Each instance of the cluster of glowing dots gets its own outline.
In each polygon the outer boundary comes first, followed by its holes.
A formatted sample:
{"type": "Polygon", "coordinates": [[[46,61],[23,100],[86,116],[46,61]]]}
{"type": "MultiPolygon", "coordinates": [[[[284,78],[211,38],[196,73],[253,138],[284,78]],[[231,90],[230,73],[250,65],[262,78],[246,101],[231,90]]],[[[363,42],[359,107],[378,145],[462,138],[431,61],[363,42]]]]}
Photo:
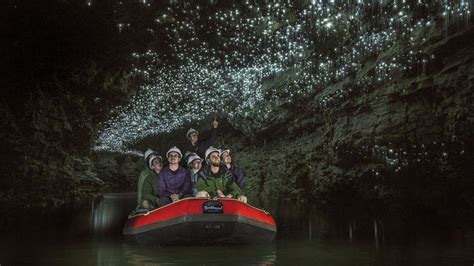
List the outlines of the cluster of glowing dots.
{"type": "MultiPolygon", "coordinates": [[[[152,33],[158,30],[165,31],[166,50],[162,47],[143,53],[133,53],[136,63],[134,72],[145,78],[147,85],[143,86],[127,106],[118,107],[103,126],[96,144],[95,150],[130,152],[134,143],[147,136],[173,131],[186,123],[200,120],[212,114],[223,115],[237,127],[247,126],[246,130],[257,130],[264,126],[273,109],[284,103],[292,102],[295,97],[315,93],[319,98],[322,111],[333,106],[328,103],[344,97],[350,92],[339,91],[330,95],[324,91],[326,87],[359,71],[368,57],[379,57],[373,76],[364,76],[364,84],[390,81],[395,74],[403,74],[422,64],[426,64],[433,57],[423,53],[423,44],[426,40],[420,32],[428,30],[440,20],[455,21],[456,16],[470,22],[470,6],[468,1],[452,3],[434,4],[429,1],[387,1],[343,1],[311,1],[303,6],[297,6],[290,1],[266,1],[261,3],[246,1],[218,11],[215,7],[216,1],[209,1],[207,5],[193,4],[181,1],[170,1],[169,7],[157,11],[156,17],[147,30],[152,33]],[[383,57],[379,55],[395,47],[403,39],[407,45],[394,55],[383,57]],[[280,86],[271,86],[272,82],[280,86]]],[[[121,31],[134,27],[124,20],[116,26],[121,31]]],[[[140,0],[146,8],[153,8],[150,1],[140,0]]],[[[93,0],[88,0],[87,4],[93,7],[93,0]]]]}
{"type": "Polygon", "coordinates": [[[450,162],[459,162],[470,156],[469,149],[463,140],[452,134],[450,139],[442,141],[434,141],[422,144],[413,144],[408,146],[398,147],[394,144],[388,143],[385,145],[363,145],[358,147],[349,145],[342,144],[335,147],[336,151],[341,158],[354,162],[363,163],[378,163],[378,165],[371,170],[375,175],[380,175],[380,171],[387,172],[399,173],[406,169],[415,168],[422,164],[428,164],[435,165],[444,164],[450,162]]]}

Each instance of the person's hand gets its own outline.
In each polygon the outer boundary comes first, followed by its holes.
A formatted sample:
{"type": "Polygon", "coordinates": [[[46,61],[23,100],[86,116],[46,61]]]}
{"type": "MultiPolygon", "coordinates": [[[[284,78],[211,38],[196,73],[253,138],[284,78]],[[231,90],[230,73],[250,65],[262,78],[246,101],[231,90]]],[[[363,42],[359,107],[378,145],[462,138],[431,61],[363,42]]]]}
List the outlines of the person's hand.
{"type": "Polygon", "coordinates": [[[225,197],[224,193],[220,190],[215,191],[217,192],[218,197],[225,197]]]}
{"type": "Polygon", "coordinates": [[[215,117],[212,123],[213,128],[217,128],[219,124],[216,118],[215,117]]]}
{"type": "Polygon", "coordinates": [[[238,197],[238,200],[243,202],[246,203],[247,203],[247,197],[243,195],[242,195],[238,197]]]}
{"type": "Polygon", "coordinates": [[[228,198],[233,198],[233,195],[231,194],[229,194],[225,197],[228,198]]]}
{"type": "Polygon", "coordinates": [[[171,197],[169,198],[171,198],[173,202],[175,202],[179,200],[179,196],[177,194],[173,194],[169,196],[171,197]]]}

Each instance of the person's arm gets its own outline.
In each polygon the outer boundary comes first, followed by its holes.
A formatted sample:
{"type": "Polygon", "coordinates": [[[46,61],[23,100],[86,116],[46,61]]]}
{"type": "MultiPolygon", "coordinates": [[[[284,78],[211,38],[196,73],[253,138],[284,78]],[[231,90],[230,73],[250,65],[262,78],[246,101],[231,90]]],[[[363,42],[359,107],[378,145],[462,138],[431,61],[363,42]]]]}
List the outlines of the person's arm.
{"type": "Polygon", "coordinates": [[[217,137],[217,133],[218,123],[216,119],[214,119],[214,120],[212,123],[211,133],[210,137],[202,141],[200,145],[202,150],[206,150],[211,146],[215,146],[216,141],[217,137]]]}
{"type": "Polygon", "coordinates": [[[142,170],[139,175],[138,179],[137,190],[137,199],[138,205],[141,205],[142,200],[143,201],[142,197],[143,191],[143,185],[146,178],[147,177],[146,172],[145,170],[142,170]]]}
{"type": "Polygon", "coordinates": [[[226,177],[227,181],[226,186],[226,195],[231,194],[233,198],[237,198],[241,195],[241,191],[239,187],[235,181],[235,179],[231,173],[230,174],[230,170],[227,174],[228,176],[226,177]]]}
{"type": "Polygon", "coordinates": [[[159,197],[160,196],[168,196],[168,197],[172,194],[167,191],[167,187],[165,177],[163,169],[158,176],[158,189],[157,189],[159,197]]]}
{"type": "Polygon", "coordinates": [[[231,180],[229,180],[230,183],[228,187],[228,193],[226,194],[231,194],[233,198],[238,198],[241,194],[241,190],[237,184],[237,183],[231,180]]]}
{"type": "Polygon", "coordinates": [[[185,195],[192,195],[192,190],[191,175],[190,170],[185,169],[185,177],[183,185],[183,189],[182,190],[179,194],[179,198],[181,198],[185,195]]]}
{"type": "Polygon", "coordinates": [[[244,189],[245,183],[245,178],[243,173],[241,169],[237,167],[235,169],[235,180],[237,184],[240,188],[242,190],[244,189]]]}
{"type": "Polygon", "coordinates": [[[186,194],[191,195],[193,194],[193,186],[191,176],[191,170],[187,170],[186,186],[184,187],[186,187],[185,192],[186,190],[186,194]]]}
{"type": "Polygon", "coordinates": [[[192,194],[193,198],[195,195],[196,197],[197,191],[198,193],[196,185],[197,179],[197,177],[198,173],[196,173],[190,172],[191,178],[191,184],[192,194]]]}
{"type": "Polygon", "coordinates": [[[143,185],[142,194],[142,200],[147,200],[154,204],[157,202],[155,201],[159,198],[154,194],[155,189],[153,186],[153,178],[157,178],[153,175],[148,175],[143,185]]]}

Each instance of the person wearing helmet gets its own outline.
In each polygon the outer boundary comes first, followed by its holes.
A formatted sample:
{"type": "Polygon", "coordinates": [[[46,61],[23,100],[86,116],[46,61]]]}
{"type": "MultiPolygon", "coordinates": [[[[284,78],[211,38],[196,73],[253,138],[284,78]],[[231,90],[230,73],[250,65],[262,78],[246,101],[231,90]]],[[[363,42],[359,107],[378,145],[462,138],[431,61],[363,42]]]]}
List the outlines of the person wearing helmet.
{"type": "Polygon", "coordinates": [[[158,186],[159,202],[159,206],[163,206],[168,204],[179,200],[186,197],[190,197],[192,193],[190,171],[186,169],[179,165],[182,155],[181,151],[176,147],[171,147],[166,154],[169,164],[168,166],[164,167],[158,176],[158,186]]]}
{"type": "Polygon", "coordinates": [[[232,161],[230,150],[227,149],[222,151],[221,156],[222,163],[227,167],[233,176],[234,179],[242,191],[244,188],[245,182],[243,173],[240,168],[237,167],[232,161]]]}
{"type": "Polygon", "coordinates": [[[196,184],[197,180],[198,174],[202,167],[202,158],[198,155],[194,153],[193,153],[188,156],[188,161],[187,159],[188,165],[188,169],[190,169],[191,173],[191,182],[192,186],[193,196],[196,196],[197,192],[196,184]]]}
{"type": "Polygon", "coordinates": [[[149,209],[155,208],[158,204],[157,180],[157,176],[160,174],[163,164],[163,160],[161,156],[157,155],[152,155],[148,161],[148,167],[153,171],[153,175],[148,175],[145,180],[142,187],[142,207],[149,209]]]}
{"type": "Polygon", "coordinates": [[[181,165],[186,168],[191,170],[191,169],[188,164],[189,158],[193,156],[194,155],[198,155],[195,153],[190,151],[186,151],[183,156],[183,157],[181,161],[181,165]]]}
{"type": "Polygon", "coordinates": [[[157,190],[156,192],[157,182],[157,176],[160,172],[162,167],[162,157],[158,155],[154,150],[148,149],[144,154],[145,161],[147,162],[147,168],[141,171],[138,180],[138,185],[137,196],[138,208],[143,208],[150,209],[155,207],[158,203],[157,190]]]}
{"type": "Polygon", "coordinates": [[[201,158],[204,158],[205,152],[210,146],[214,145],[216,141],[217,129],[219,124],[217,120],[215,118],[212,123],[211,136],[207,139],[203,140],[199,140],[199,135],[198,131],[192,128],[190,128],[187,132],[186,137],[189,139],[190,143],[183,151],[184,154],[189,151],[189,152],[198,154],[201,158]]]}
{"type": "Polygon", "coordinates": [[[198,173],[197,188],[198,192],[196,197],[220,197],[235,198],[244,202],[247,202],[247,198],[243,195],[241,195],[241,191],[229,170],[225,166],[221,165],[220,154],[220,150],[210,146],[205,153],[206,166],[198,173]]]}

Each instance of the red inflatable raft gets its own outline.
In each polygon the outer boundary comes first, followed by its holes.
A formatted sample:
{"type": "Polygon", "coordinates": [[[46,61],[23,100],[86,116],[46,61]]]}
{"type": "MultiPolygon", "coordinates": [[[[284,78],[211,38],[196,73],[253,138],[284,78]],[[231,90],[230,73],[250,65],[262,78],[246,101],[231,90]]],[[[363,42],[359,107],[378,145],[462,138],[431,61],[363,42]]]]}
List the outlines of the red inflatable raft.
{"type": "Polygon", "coordinates": [[[123,229],[123,235],[130,236],[141,242],[156,242],[166,244],[245,243],[251,243],[268,242],[274,239],[276,232],[276,223],[269,213],[265,211],[234,199],[215,199],[211,200],[203,198],[187,198],[160,208],[140,213],[132,213],[128,218],[123,229]]]}

